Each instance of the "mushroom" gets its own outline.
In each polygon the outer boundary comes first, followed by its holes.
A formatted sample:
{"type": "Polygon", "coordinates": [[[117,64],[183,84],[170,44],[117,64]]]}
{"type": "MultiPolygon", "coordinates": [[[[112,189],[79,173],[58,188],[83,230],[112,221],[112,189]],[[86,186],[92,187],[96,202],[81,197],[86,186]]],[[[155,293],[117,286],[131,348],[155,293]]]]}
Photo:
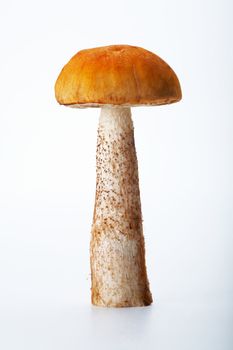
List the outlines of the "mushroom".
{"type": "Polygon", "coordinates": [[[181,100],[181,88],[177,77],[173,70],[159,57],[153,53],[142,48],[128,45],[113,45],[79,51],[63,68],[55,84],[55,93],[58,103],[66,106],[79,108],[90,107],[101,107],[98,130],[96,161],[96,194],[92,228],[91,233],[90,256],[92,291],[92,303],[97,306],[118,307],[145,306],[152,304],[152,296],[149,288],[145,260],[145,253],[140,196],[137,159],[134,141],[134,132],[130,106],[149,106],[173,103],[181,100]]]}

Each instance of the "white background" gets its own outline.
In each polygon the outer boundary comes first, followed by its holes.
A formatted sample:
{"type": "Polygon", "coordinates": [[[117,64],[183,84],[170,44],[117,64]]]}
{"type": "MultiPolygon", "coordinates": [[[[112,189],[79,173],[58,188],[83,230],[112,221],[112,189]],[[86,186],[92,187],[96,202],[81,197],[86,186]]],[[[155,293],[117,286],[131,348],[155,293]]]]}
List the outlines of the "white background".
{"type": "Polygon", "coordinates": [[[123,0],[113,1],[44,1],[8,0],[0,3],[0,96],[1,100],[0,123],[0,346],[2,350],[132,349],[223,350],[232,349],[232,315],[233,281],[232,277],[233,191],[232,179],[233,73],[233,50],[232,1],[149,1],[123,0]],[[178,75],[183,91],[183,101],[174,105],[133,109],[146,243],[148,272],[154,299],[153,307],[125,309],[102,309],[90,306],[89,243],[95,188],[95,153],[99,109],[75,110],[59,106],[54,99],[54,83],[63,65],[80,49],[110,44],[129,44],[141,46],[156,53],[168,62],[178,75]]]}

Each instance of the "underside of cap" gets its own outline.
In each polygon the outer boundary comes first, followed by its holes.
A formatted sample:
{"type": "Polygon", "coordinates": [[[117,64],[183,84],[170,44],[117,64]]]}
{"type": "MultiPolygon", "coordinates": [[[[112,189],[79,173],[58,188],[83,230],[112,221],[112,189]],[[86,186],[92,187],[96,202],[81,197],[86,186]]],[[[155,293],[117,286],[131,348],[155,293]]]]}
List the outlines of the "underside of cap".
{"type": "Polygon", "coordinates": [[[79,51],[64,67],[59,75],[55,85],[55,93],[58,103],[77,108],[111,106],[126,106],[157,105],[173,103],[179,101],[182,96],[179,80],[174,72],[168,64],[155,54],[142,48],[126,45],[113,45],[79,51]]]}

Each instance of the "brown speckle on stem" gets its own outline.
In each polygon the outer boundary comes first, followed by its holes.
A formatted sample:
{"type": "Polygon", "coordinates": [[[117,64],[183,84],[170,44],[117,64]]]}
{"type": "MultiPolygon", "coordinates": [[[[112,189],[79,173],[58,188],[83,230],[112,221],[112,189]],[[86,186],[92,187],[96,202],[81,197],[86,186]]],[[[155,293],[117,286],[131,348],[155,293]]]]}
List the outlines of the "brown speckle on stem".
{"type": "Polygon", "coordinates": [[[130,108],[102,108],[98,131],[96,163],[97,176],[95,206],[92,229],[92,233],[90,249],[91,255],[92,290],[92,304],[100,306],[116,307],[143,306],[151,304],[152,300],[147,277],[145,261],[145,254],[139,186],[137,160],[134,142],[134,134],[130,108]]]}

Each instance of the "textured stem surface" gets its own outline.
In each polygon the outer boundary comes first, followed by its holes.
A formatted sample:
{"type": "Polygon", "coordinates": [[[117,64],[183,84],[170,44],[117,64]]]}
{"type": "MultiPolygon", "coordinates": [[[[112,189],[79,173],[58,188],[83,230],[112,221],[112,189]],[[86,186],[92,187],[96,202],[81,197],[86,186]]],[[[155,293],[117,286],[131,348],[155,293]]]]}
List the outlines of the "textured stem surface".
{"type": "Polygon", "coordinates": [[[92,294],[92,304],[100,306],[118,307],[137,306],[151,305],[152,300],[147,277],[145,262],[145,254],[139,186],[137,160],[134,142],[134,134],[130,108],[119,108],[103,107],[101,111],[98,130],[96,164],[96,173],[97,177],[95,206],[92,229],[92,233],[90,250],[91,254],[92,294]]]}

